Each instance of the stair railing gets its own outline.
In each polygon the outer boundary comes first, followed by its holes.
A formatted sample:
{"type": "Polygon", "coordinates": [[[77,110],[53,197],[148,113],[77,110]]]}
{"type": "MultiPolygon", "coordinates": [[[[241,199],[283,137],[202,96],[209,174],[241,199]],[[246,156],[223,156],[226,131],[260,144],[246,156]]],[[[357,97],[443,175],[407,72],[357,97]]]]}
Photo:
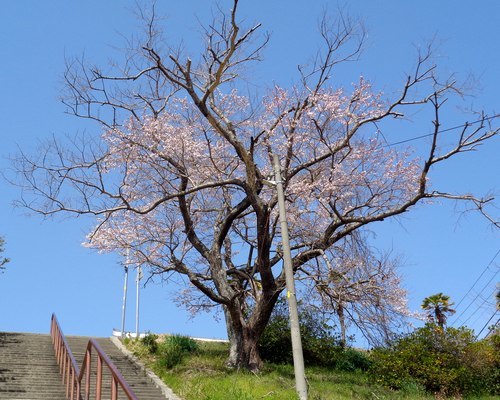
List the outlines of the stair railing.
{"type": "Polygon", "coordinates": [[[81,369],[79,368],[54,313],[51,320],[51,336],[54,347],[56,359],[62,375],[62,381],[66,388],[66,398],[69,400],[89,400],[91,392],[91,377],[93,377],[92,368],[92,353],[94,350],[97,356],[95,379],[95,391],[93,399],[98,400],[102,400],[103,378],[104,367],[106,367],[111,376],[111,400],[117,400],[119,387],[120,387],[129,400],[138,400],[138,399],[122,375],[99,345],[94,339],[89,339],[81,369]],[[84,396],[82,399],[82,381],[84,381],[84,396]]]}

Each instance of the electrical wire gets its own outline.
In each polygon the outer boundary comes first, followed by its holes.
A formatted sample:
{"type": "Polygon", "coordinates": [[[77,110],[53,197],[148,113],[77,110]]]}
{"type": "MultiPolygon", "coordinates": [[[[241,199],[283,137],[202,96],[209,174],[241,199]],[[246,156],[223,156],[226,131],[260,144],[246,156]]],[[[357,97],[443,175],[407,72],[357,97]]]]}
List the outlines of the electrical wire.
{"type": "Polygon", "coordinates": [[[485,303],[487,303],[490,298],[494,297],[495,291],[496,293],[496,288],[494,288],[492,292],[487,296],[482,298],[481,294],[486,290],[488,286],[498,273],[498,271],[487,283],[478,293],[476,296],[465,310],[458,316],[455,318],[454,323],[473,305],[479,297],[481,301],[482,300],[481,304],[476,308],[474,312],[470,314],[470,316],[459,326],[464,326],[471,318],[473,316],[481,309],[484,307],[485,303]]]}
{"type": "Polygon", "coordinates": [[[482,301],[481,304],[476,308],[474,312],[470,314],[468,318],[460,325],[464,326],[471,320],[472,316],[477,318],[473,321],[475,322],[471,324],[471,326],[475,326],[476,322],[481,319],[484,314],[492,308],[488,307],[485,307],[486,304],[493,307],[496,305],[489,302],[489,299],[493,298],[496,290],[495,288],[488,296],[482,297],[480,292],[479,296],[482,301]],[[480,313],[480,310],[482,310],[482,313],[480,313]]]}
{"type": "Polygon", "coordinates": [[[500,254],[500,247],[493,257],[487,265],[481,274],[476,280],[469,290],[461,299],[457,304],[456,307],[457,309],[463,301],[473,288],[486,272],[499,254],[500,254]]]}
{"type": "MultiPolygon", "coordinates": [[[[466,293],[457,304],[455,307],[457,309],[471,292],[484,275],[489,269],[497,257],[500,253],[500,248],[498,250],[479,276],[466,293]]],[[[467,310],[471,307],[480,295],[496,276],[500,270],[499,269],[492,277],[484,287],[478,293],[465,309],[461,313],[456,315],[451,325],[455,324],[459,320],[461,316],[465,314],[467,310]]]]}
{"type": "MultiPolygon", "coordinates": [[[[498,310],[497,309],[494,313],[482,328],[476,336],[476,340],[477,340],[483,331],[488,325],[493,318],[498,312],[498,310]]],[[[497,326],[500,321],[500,319],[499,318],[493,326],[497,326]]]]}
{"type": "Polygon", "coordinates": [[[476,296],[471,304],[472,306],[479,297],[482,301],[480,305],[476,307],[476,309],[468,316],[466,320],[461,323],[460,326],[465,326],[470,320],[473,316],[477,315],[477,314],[485,305],[488,301],[488,299],[494,296],[496,289],[495,289],[488,295],[490,296],[483,297],[481,296],[481,292],[476,296]]]}
{"type": "Polygon", "coordinates": [[[437,132],[425,134],[393,143],[390,143],[382,147],[389,147],[409,142],[417,140],[428,137],[434,136],[434,135],[470,126],[486,121],[491,120],[500,116],[500,114],[495,114],[495,115],[488,117],[483,118],[469,123],[467,122],[463,124],[448,128],[440,130],[437,132]]]}
{"type": "MultiPolygon", "coordinates": [[[[485,117],[469,123],[469,122],[427,134],[417,136],[396,142],[387,144],[382,147],[389,147],[414,141],[428,137],[434,136],[434,135],[462,128],[466,128],[473,125],[494,119],[500,116],[500,114],[496,114],[492,116],[485,117]]],[[[500,253],[500,249],[499,249],[480,275],[466,293],[460,300],[456,306],[458,308],[471,292],[475,286],[489,269],[489,268],[496,258],[500,253]]],[[[498,270],[478,293],[467,307],[458,315],[455,318],[451,325],[455,324],[460,318],[476,301],[498,273],[498,270]]],[[[463,326],[472,316],[476,314],[479,309],[481,309],[488,300],[488,298],[481,298],[483,301],[473,314],[471,314],[461,326],[463,326]]]]}

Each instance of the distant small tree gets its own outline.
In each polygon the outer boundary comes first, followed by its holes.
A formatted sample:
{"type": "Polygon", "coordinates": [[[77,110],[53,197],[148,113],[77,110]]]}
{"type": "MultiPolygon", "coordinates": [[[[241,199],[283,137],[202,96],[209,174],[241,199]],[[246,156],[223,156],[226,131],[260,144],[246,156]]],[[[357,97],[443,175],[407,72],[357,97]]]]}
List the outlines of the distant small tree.
{"type": "Polygon", "coordinates": [[[10,261],[8,258],[1,257],[1,255],[4,251],[4,243],[5,243],[4,239],[0,237],[0,271],[2,271],[5,269],[4,265],[10,261]]]}
{"type": "Polygon", "coordinates": [[[308,288],[311,294],[317,297],[323,311],[332,311],[339,324],[341,338],[339,343],[345,347],[347,343],[347,331],[350,326],[355,326],[372,346],[380,346],[390,342],[407,323],[407,317],[413,316],[407,305],[407,294],[402,285],[401,278],[397,271],[399,264],[399,259],[388,254],[379,253],[368,245],[368,240],[357,232],[349,236],[342,247],[336,246],[324,253],[324,257],[316,262],[316,269],[310,269],[308,276],[313,287],[308,288]]]}
{"type": "Polygon", "coordinates": [[[454,314],[456,311],[450,307],[455,303],[450,303],[450,297],[443,294],[443,293],[439,293],[428,297],[423,300],[421,307],[428,312],[428,317],[429,321],[437,323],[442,329],[446,323],[447,318],[447,314],[454,314]]]}

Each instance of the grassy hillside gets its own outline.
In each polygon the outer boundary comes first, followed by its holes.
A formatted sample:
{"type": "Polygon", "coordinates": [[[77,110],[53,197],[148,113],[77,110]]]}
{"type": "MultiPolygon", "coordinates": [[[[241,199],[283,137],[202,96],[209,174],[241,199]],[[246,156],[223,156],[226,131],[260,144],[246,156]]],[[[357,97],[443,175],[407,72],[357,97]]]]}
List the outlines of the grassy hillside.
{"type": "MultiPolygon", "coordinates": [[[[252,400],[256,399],[277,400],[296,400],[293,366],[287,365],[267,364],[261,373],[256,374],[240,371],[232,371],[225,368],[224,363],[228,353],[227,345],[223,343],[212,343],[198,342],[198,349],[184,356],[181,362],[172,368],[167,368],[159,363],[155,356],[149,354],[143,343],[131,341],[127,343],[127,347],[131,350],[170,387],[181,397],[186,400],[252,400]]],[[[324,368],[313,367],[306,370],[309,387],[309,396],[310,400],[377,399],[431,399],[435,397],[426,395],[417,388],[408,387],[406,391],[395,392],[374,384],[365,373],[357,372],[342,372],[324,368]]]]}

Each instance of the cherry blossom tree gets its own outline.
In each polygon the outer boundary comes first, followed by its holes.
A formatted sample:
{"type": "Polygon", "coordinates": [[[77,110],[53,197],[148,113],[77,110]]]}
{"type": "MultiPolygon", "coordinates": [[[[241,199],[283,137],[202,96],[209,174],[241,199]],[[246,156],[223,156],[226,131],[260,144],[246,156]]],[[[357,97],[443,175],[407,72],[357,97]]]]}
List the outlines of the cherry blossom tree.
{"type": "MultiPolygon", "coordinates": [[[[357,60],[365,33],[355,22],[343,17],[331,24],[325,19],[320,28],[323,47],[315,62],[299,69],[299,82],[291,87],[271,86],[262,97],[245,96],[245,75],[252,64],[261,61],[261,54],[269,39],[258,24],[246,28],[240,21],[237,0],[233,0],[231,10],[203,28],[204,49],[200,57],[190,57],[164,42],[154,14],[145,15],[147,36],[138,42],[122,64],[116,63],[107,71],[87,65],[85,60],[68,61],[64,102],[73,115],[96,121],[103,133],[97,138],[87,135],[73,138],[69,144],[55,138],[34,156],[20,154],[16,162],[23,184],[22,205],[44,215],[61,214],[90,215],[96,218],[95,227],[89,232],[86,246],[115,253],[129,248],[132,262],[148,267],[149,273],[181,277],[185,285],[179,288],[179,300],[193,311],[214,305],[223,308],[230,342],[229,366],[258,370],[262,364],[256,347],[280,293],[285,289],[275,188],[264,185],[272,176],[272,155],[280,155],[287,201],[294,271],[298,278],[326,273],[316,263],[369,224],[402,214],[426,199],[445,198],[465,200],[484,213],[491,199],[438,191],[429,186],[428,177],[432,167],[461,153],[468,152],[498,134],[487,115],[479,114],[477,124],[465,125],[451,146],[440,141],[441,111],[447,99],[461,93],[454,80],[440,80],[430,52],[419,53],[414,71],[405,79],[398,93],[390,97],[374,90],[368,79],[362,77],[350,87],[342,88],[330,84],[331,72],[339,63],[357,60]],[[433,111],[433,136],[425,157],[420,159],[409,150],[387,146],[376,126],[387,120],[396,124],[409,113],[425,107],[433,111]]],[[[318,285],[325,278],[317,275],[318,285]]]]}

